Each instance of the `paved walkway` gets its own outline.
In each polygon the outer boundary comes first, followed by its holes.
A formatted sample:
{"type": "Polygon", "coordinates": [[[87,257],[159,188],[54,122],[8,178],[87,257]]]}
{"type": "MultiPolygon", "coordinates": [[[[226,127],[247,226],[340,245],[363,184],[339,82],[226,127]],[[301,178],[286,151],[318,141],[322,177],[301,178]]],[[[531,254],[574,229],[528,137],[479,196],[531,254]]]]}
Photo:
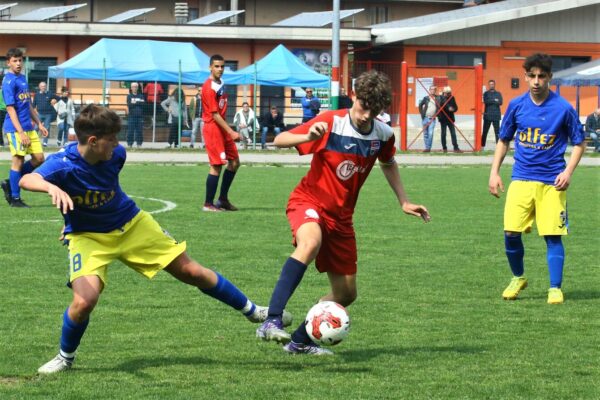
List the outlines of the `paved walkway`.
{"type": "MultiPolygon", "coordinates": [[[[204,151],[196,149],[166,149],[166,143],[150,143],[144,145],[144,150],[128,150],[128,162],[184,163],[208,163],[208,157],[204,151]]],[[[395,156],[400,165],[491,165],[493,158],[492,154],[481,155],[457,154],[450,153],[446,154],[437,153],[423,154],[416,153],[406,154],[402,153],[395,156]]],[[[241,150],[240,159],[242,163],[293,165],[310,164],[311,156],[300,156],[292,152],[286,153],[272,150],[258,151],[247,151],[241,150]]],[[[595,166],[600,166],[600,158],[584,156],[580,165],[595,166]]],[[[11,157],[7,147],[2,147],[0,151],[0,161],[9,161],[11,157]]],[[[509,165],[513,163],[513,157],[507,156],[503,165],[509,165]]],[[[50,148],[47,153],[55,152],[57,148],[50,148]]]]}

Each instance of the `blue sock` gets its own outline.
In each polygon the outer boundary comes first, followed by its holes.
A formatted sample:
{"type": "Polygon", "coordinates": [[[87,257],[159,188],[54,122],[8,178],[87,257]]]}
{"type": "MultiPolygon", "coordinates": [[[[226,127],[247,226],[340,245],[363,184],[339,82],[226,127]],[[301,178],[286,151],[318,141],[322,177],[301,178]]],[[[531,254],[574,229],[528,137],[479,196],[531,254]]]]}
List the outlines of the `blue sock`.
{"type": "Polygon", "coordinates": [[[219,198],[221,200],[228,200],[228,195],[229,189],[235,177],[236,173],[226,169],[224,173],[223,178],[221,184],[221,188],[219,198]]]}
{"type": "Polygon", "coordinates": [[[550,281],[550,288],[560,288],[562,283],[563,268],[564,264],[565,254],[563,243],[560,235],[555,235],[551,236],[544,236],[547,246],[547,259],[550,281]]]}
{"type": "Polygon", "coordinates": [[[29,161],[25,162],[22,167],[21,170],[21,174],[23,175],[31,173],[35,168],[32,164],[30,159],[29,161]]]}
{"type": "Polygon", "coordinates": [[[291,337],[293,342],[297,343],[308,344],[312,343],[312,341],[307,333],[305,324],[302,322],[297,329],[293,333],[291,337]]]}
{"type": "Polygon", "coordinates": [[[307,267],[305,264],[291,257],[289,257],[284,264],[278,281],[274,289],[269,305],[269,316],[280,318],[287,303],[302,279],[307,267]]]}
{"type": "Polygon", "coordinates": [[[21,178],[21,172],[15,171],[11,169],[9,174],[9,178],[12,196],[15,200],[16,199],[20,198],[20,191],[19,182],[21,178]]]}
{"type": "Polygon", "coordinates": [[[206,182],[206,194],[205,203],[212,204],[213,204],[215,195],[216,194],[219,178],[219,176],[208,174],[206,182]]]}
{"type": "MultiPolygon", "coordinates": [[[[60,345],[61,353],[67,353],[67,358],[69,358],[68,354],[74,353],[79,345],[82,337],[89,323],[89,319],[80,324],[78,324],[70,319],[68,315],[68,307],[63,314],[63,321],[62,332],[60,340],[60,345]]],[[[69,357],[73,357],[72,355],[69,357]]]]}
{"type": "Polygon", "coordinates": [[[524,247],[522,241],[521,234],[514,236],[508,236],[505,232],[505,245],[506,253],[510,267],[514,276],[519,277],[523,275],[524,271],[524,265],[523,261],[524,257],[524,247]]]}
{"type": "Polygon", "coordinates": [[[228,305],[237,310],[243,310],[245,315],[251,314],[254,310],[255,306],[250,301],[251,307],[247,310],[244,309],[249,301],[245,294],[241,292],[238,288],[220,274],[215,272],[218,278],[217,284],[212,289],[201,289],[202,292],[228,305]]]}

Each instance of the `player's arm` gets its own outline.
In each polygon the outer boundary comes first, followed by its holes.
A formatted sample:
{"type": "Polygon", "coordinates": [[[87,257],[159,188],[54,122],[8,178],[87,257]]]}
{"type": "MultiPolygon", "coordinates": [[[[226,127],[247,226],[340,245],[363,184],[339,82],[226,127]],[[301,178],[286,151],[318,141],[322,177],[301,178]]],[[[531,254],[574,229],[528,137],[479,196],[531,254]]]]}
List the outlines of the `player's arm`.
{"type": "Polygon", "coordinates": [[[212,115],[214,120],[221,129],[225,132],[231,136],[234,141],[239,141],[240,137],[240,135],[232,129],[231,128],[218,112],[213,112],[212,115]]]}
{"type": "Polygon", "coordinates": [[[380,163],[381,169],[389,185],[395,194],[401,206],[404,213],[422,218],[424,222],[429,222],[431,218],[426,207],[422,205],[413,204],[409,200],[406,194],[400,175],[397,163],[392,158],[392,161],[388,163],[380,163]]]}
{"type": "Polygon", "coordinates": [[[40,119],[37,111],[30,102],[29,107],[30,105],[30,113],[33,121],[37,124],[38,128],[38,129],[42,134],[43,138],[48,136],[48,132],[46,128],[42,123],[40,119]]]}
{"type": "Polygon", "coordinates": [[[69,211],[74,209],[73,202],[69,195],[57,186],[45,180],[40,174],[34,172],[29,174],[24,175],[19,182],[20,187],[26,190],[36,192],[46,192],[52,199],[52,204],[56,206],[64,215],[69,211]]]}
{"type": "Polygon", "coordinates": [[[488,186],[489,193],[498,198],[500,197],[499,188],[501,192],[504,192],[504,185],[501,178],[500,173],[500,168],[509,149],[510,141],[503,139],[499,139],[497,143],[493,160],[489,179],[488,186]]]}
{"type": "Polygon", "coordinates": [[[328,130],[328,123],[324,121],[319,121],[312,124],[306,134],[296,134],[289,131],[283,132],[276,136],[274,141],[274,145],[279,148],[286,148],[293,147],[298,145],[316,140],[326,134],[328,130]]]}
{"type": "Polygon", "coordinates": [[[9,116],[14,127],[15,127],[16,131],[20,136],[21,142],[24,146],[29,146],[31,142],[29,137],[25,134],[18,118],[17,112],[13,105],[7,105],[6,108],[7,113],[9,116]]]}
{"type": "Polygon", "coordinates": [[[567,190],[570,184],[571,177],[574,171],[578,165],[580,161],[585,150],[585,140],[583,142],[574,146],[572,150],[571,156],[564,171],[559,174],[556,178],[554,184],[555,188],[559,191],[563,191],[567,190]]]}

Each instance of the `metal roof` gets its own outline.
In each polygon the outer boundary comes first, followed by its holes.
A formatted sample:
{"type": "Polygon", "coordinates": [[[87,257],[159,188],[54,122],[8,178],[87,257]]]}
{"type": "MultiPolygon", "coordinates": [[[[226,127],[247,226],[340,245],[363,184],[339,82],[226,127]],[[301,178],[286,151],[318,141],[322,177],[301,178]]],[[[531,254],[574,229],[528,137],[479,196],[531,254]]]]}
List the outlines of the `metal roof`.
{"type": "Polygon", "coordinates": [[[459,30],[511,20],[592,5],[600,3],[600,0],[507,0],[499,2],[426,15],[418,17],[394,21],[370,26],[372,34],[376,36],[375,43],[380,44],[392,43],[404,40],[459,30]]]}
{"type": "Polygon", "coordinates": [[[135,9],[129,10],[107,18],[101,20],[97,22],[117,23],[131,20],[135,23],[135,18],[140,16],[152,12],[157,8],[142,8],[140,9],[135,9]]]}
{"type": "Polygon", "coordinates": [[[10,8],[18,4],[19,3],[12,3],[8,4],[0,4],[0,11],[2,11],[6,9],[10,8]]]}
{"type": "Polygon", "coordinates": [[[66,6],[50,7],[46,7],[37,9],[21,15],[11,18],[11,20],[18,21],[43,21],[53,19],[68,13],[79,8],[83,7],[87,5],[87,3],[81,3],[83,4],[78,4],[66,6]]]}
{"type": "MultiPolygon", "coordinates": [[[[272,24],[271,26],[292,26],[315,27],[322,27],[333,23],[333,11],[326,11],[324,12],[304,12],[272,24]]],[[[350,16],[354,15],[363,11],[365,9],[362,8],[358,9],[340,10],[340,21],[350,16]]]]}
{"type": "Polygon", "coordinates": [[[0,4],[0,20],[5,20],[9,18],[11,14],[10,13],[10,8],[11,8],[19,3],[11,3],[7,4],[0,4]]]}
{"type": "Polygon", "coordinates": [[[245,12],[245,10],[233,10],[231,11],[220,11],[206,15],[197,19],[188,22],[187,24],[196,25],[209,25],[234,16],[245,12]]]}

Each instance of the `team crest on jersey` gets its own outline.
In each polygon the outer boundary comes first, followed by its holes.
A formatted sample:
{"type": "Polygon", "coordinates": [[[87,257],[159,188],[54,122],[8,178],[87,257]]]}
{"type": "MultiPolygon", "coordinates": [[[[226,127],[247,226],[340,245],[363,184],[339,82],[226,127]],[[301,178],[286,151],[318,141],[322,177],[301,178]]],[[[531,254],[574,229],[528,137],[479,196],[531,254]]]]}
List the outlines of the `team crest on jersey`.
{"type": "Polygon", "coordinates": [[[362,173],[366,171],[366,168],[357,165],[351,160],[345,160],[339,164],[336,169],[336,174],[339,179],[345,181],[351,178],[356,172],[362,173]]]}
{"type": "Polygon", "coordinates": [[[379,151],[381,147],[381,141],[377,140],[375,140],[371,142],[370,149],[370,155],[372,156],[379,152],[379,151]]]}

